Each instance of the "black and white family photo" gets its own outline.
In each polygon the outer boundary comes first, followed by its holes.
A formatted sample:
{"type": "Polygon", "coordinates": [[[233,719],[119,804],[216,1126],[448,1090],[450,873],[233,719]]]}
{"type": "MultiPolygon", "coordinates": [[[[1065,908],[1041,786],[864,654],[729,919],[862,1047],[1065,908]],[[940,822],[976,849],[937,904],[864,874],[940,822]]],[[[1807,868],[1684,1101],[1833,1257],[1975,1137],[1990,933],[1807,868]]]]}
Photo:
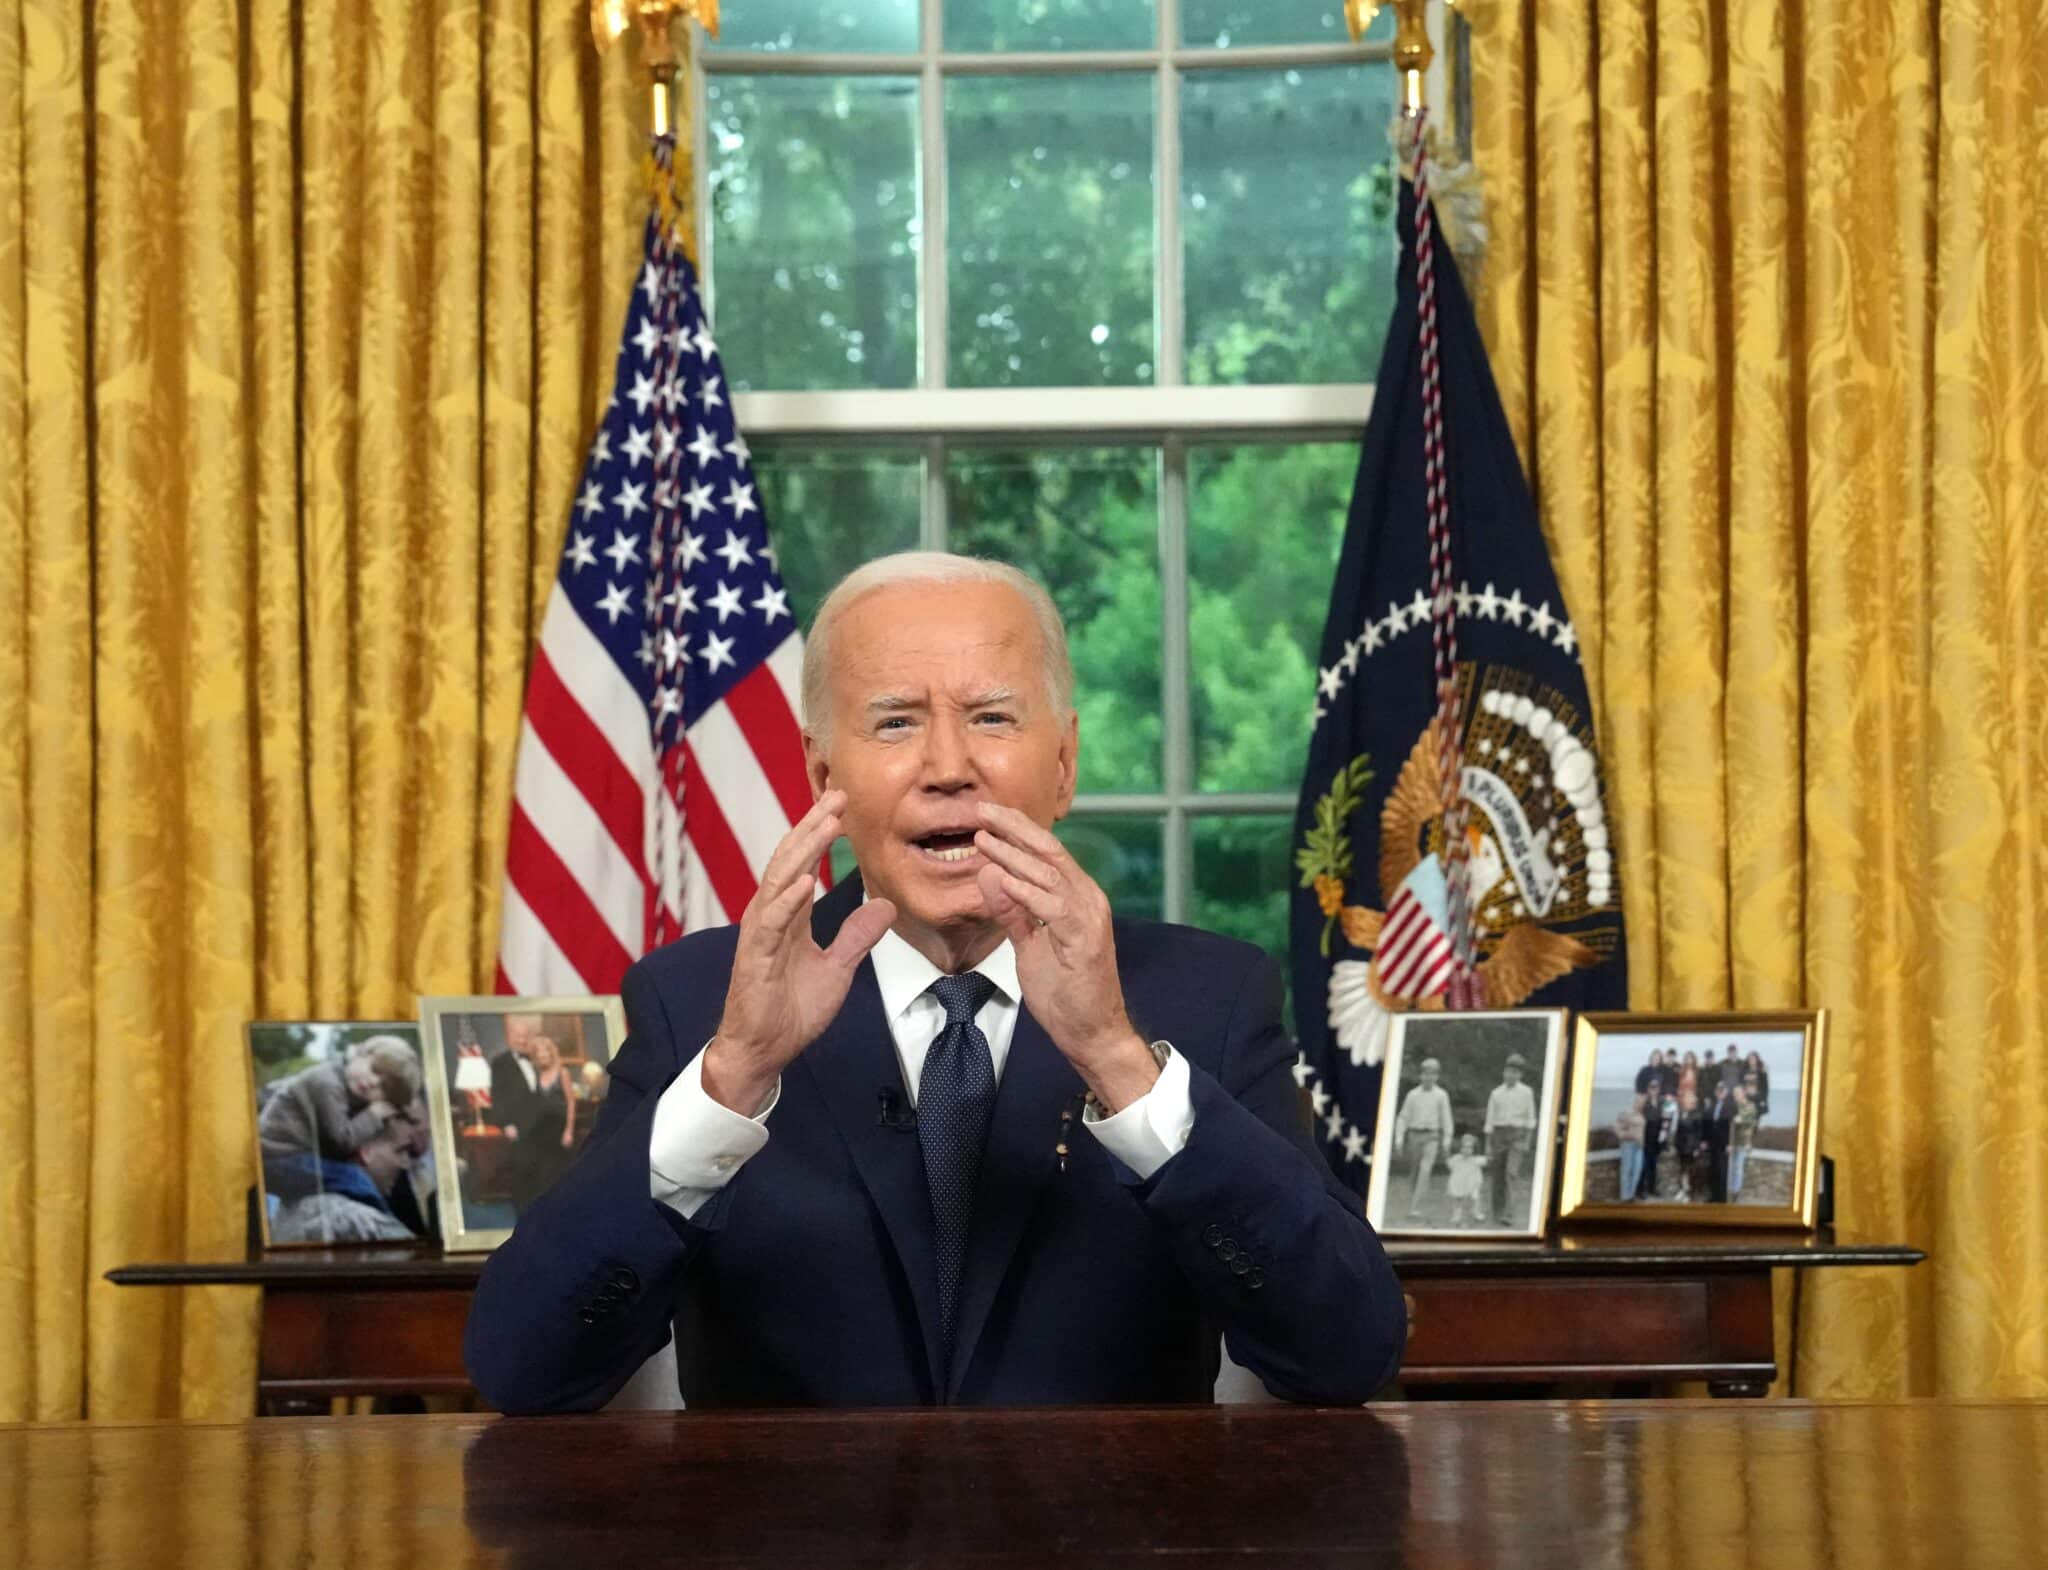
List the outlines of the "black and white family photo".
{"type": "Polygon", "coordinates": [[[1553,1010],[1397,1015],[1390,1038],[1368,1208],[1373,1224],[1385,1233],[1540,1236],[1547,1209],[1562,1065],[1564,1014],[1553,1010]]]}
{"type": "Polygon", "coordinates": [[[262,1225],[267,1243],[322,1245],[407,1241],[433,1235],[437,1179],[417,1031],[413,1023],[268,1021],[250,1023],[246,1031],[255,1100],[262,1225]]]}
{"type": "Polygon", "coordinates": [[[617,999],[506,999],[422,999],[422,1026],[434,1044],[436,1138],[454,1187],[442,1217],[442,1233],[449,1248],[489,1248],[507,1234],[519,1216],[573,1163],[586,1143],[607,1089],[610,1059],[623,1033],[617,999]]]}

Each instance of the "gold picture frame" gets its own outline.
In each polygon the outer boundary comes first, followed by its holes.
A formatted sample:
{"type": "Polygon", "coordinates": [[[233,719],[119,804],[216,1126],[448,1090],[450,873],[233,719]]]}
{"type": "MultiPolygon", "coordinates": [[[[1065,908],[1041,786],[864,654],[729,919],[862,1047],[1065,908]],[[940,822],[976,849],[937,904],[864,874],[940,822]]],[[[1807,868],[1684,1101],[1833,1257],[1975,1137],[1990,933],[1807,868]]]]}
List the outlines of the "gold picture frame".
{"type": "Polygon", "coordinates": [[[1570,1106],[1559,1216],[1562,1221],[1812,1230],[1816,1222],[1821,1106],[1828,1028],[1826,1009],[1641,1014],[1597,1011],[1579,1016],[1575,1028],[1570,1106]],[[1634,1162],[1620,1133],[1625,1113],[1648,1112],[1646,1082],[1657,1087],[1658,1117],[1647,1120],[1634,1162]],[[1630,1169],[1638,1173],[1634,1196],[1622,1191],[1630,1169]],[[1789,1112],[1784,1103],[1787,1087],[1796,1087],[1789,1112]],[[1757,1114],[1743,1129],[1744,1108],[1757,1114]]]}
{"type": "Polygon", "coordinates": [[[488,1252],[509,1238],[518,1213],[580,1156],[609,1087],[609,1068],[625,1037],[624,1005],[617,996],[421,996],[419,1022],[437,1167],[439,1227],[447,1252],[488,1252]],[[521,1042],[545,1038],[554,1051],[549,1069],[522,1070],[515,1059],[529,1055],[521,1042]],[[534,1017],[537,1022],[523,1025],[513,1017],[534,1017]],[[523,1110],[511,1110],[516,1095],[523,1110]]]}

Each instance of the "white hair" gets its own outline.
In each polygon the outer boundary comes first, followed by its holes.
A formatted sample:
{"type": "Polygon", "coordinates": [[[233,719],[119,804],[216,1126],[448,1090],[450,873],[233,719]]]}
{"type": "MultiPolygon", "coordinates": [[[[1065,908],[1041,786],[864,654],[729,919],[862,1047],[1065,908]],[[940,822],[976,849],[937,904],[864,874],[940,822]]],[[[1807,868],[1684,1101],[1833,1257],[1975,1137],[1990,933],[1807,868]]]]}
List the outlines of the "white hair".
{"type": "Polygon", "coordinates": [[[822,602],[804,642],[801,680],[804,730],[821,742],[829,735],[831,714],[828,687],[834,628],[853,603],[876,590],[910,584],[996,583],[1014,590],[1030,607],[1040,635],[1044,692],[1057,719],[1063,723],[1073,714],[1074,678],[1063,619],[1045,588],[1028,573],[998,560],[934,551],[908,551],[877,558],[859,566],[839,581],[822,602]]]}

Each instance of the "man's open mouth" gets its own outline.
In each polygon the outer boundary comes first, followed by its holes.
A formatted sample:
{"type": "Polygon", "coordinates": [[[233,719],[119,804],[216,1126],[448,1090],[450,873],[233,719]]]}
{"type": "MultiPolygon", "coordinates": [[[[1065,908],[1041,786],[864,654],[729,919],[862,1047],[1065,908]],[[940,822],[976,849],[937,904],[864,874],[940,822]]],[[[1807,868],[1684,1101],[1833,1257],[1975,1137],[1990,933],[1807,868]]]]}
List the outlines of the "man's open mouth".
{"type": "Polygon", "coordinates": [[[946,863],[966,862],[977,854],[973,830],[947,830],[920,836],[912,841],[928,857],[946,863]]]}

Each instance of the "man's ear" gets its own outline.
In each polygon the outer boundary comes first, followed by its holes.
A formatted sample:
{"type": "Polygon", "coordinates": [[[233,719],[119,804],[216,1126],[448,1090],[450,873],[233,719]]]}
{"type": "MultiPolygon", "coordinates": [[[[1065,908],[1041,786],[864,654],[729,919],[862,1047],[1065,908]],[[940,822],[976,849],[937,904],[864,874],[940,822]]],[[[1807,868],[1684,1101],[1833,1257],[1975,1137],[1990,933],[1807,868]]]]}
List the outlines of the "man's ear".
{"type": "Polygon", "coordinates": [[[1068,816],[1076,790],[1078,777],[1078,711],[1071,713],[1064,727],[1059,755],[1060,783],[1055,813],[1055,822],[1068,816]]]}
{"type": "Polygon", "coordinates": [[[809,729],[802,731],[802,742],[807,776],[814,802],[821,797],[830,786],[830,769],[828,751],[809,729]]]}

